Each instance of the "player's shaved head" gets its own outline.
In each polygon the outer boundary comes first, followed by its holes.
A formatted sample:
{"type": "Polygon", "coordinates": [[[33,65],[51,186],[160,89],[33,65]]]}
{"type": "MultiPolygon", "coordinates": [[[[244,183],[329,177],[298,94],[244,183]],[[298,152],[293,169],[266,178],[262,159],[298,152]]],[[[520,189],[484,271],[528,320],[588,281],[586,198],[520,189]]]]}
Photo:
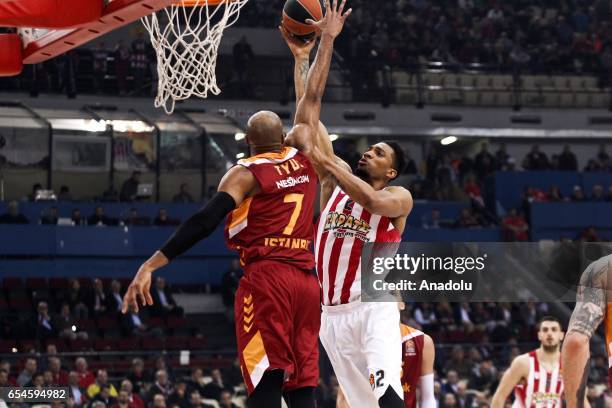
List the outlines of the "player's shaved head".
{"type": "Polygon", "coordinates": [[[253,147],[261,148],[279,146],[283,141],[283,125],[279,116],[273,112],[269,111],[260,111],[251,116],[247,124],[247,142],[253,147]]]}

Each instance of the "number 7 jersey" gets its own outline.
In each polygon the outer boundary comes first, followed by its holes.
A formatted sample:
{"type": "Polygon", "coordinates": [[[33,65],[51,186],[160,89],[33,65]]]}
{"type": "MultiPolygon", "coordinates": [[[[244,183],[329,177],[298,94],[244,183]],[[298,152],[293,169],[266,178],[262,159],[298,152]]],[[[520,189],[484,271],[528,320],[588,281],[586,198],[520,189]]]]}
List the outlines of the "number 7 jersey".
{"type": "Polygon", "coordinates": [[[242,266],[260,260],[272,260],[290,264],[302,269],[311,270],[314,266],[314,257],[311,251],[311,246],[314,230],[314,205],[317,195],[317,177],[313,166],[306,156],[293,147],[285,147],[280,153],[265,153],[241,160],[237,163],[251,171],[259,183],[261,192],[244,200],[242,204],[228,216],[225,229],[227,246],[238,251],[242,266]]]}

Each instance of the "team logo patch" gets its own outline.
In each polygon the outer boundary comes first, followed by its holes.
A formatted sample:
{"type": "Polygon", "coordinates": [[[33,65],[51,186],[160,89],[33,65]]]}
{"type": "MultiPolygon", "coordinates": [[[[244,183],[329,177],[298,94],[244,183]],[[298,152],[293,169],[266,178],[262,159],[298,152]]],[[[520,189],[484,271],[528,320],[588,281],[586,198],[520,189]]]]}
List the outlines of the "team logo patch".
{"type": "Polygon", "coordinates": [[[369,382],[372,389],[373,391],[375,388],[375,379],[374,374],[370,374],[369,378],[369,382]]]}
{"type": "Polygon", "coordinates": [[[414,356],[417,354],[416,351],[416,346],[413,340],[410,339],[405,342],[405,355],[408,356],[414,356]]]}

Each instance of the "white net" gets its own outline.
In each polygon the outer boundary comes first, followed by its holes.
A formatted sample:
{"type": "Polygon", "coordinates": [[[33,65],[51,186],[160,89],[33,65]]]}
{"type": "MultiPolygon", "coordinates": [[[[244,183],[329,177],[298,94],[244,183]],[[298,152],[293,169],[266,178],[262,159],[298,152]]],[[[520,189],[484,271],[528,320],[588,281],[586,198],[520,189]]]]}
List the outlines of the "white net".
{"type": "Polygon", "coordinates": [[[170,115],[174,110],[176,101],[188,99],[192,96],[207,98],[209,92],[217,96],[221,92],[217,84],[215,71],[219,46],[225,29],[237,21],[240,10],[249,0],[226,0],[217,5],[208,4],[208,0],[198,0],[193,8],[182,5],[173,5],[156,14],[155,13],[142,19],[144,25],[148,32],[157,57],[158,91],[155,101],[155,107],[162,107],[170,115]]]}

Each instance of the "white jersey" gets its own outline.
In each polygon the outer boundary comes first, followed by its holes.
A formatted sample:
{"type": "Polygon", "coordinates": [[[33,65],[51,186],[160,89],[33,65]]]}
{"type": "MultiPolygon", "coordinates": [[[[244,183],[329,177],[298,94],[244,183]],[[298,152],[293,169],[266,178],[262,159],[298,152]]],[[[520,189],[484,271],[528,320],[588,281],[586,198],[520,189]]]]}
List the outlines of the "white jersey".
{"type": "Polygon", "coordinates": [[[515,387],[515,400],[512,408],[562,408],[563,382],[561,371],[561,362],[556,363],[552,371],[547,371],[542,364],[538,361],[536,350],[529,352],[530,369],[528,379],[515,387]]]}
{"type": "Polygon", "coordinates": [[[390,218],[370,213],[359,204],[353,201],[340,187],[336,187],[321,214],[316,228],[315,245],[315,259],[317,272],[322,289],[322,303],[326,306],[339,305],[359,301],[361,296],[361,255],[364,244],[370,242],[401,242],[401,237],[399,233],[394,227],[390,218]]]}

